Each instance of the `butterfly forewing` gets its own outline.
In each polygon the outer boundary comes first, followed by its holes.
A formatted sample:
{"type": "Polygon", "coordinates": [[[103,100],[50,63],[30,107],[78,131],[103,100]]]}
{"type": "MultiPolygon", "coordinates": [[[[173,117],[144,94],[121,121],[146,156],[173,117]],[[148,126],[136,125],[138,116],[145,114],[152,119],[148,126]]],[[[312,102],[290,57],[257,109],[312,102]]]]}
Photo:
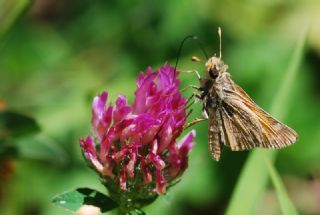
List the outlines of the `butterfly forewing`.
{"type": "MultiPolygon", "coordinates": [[[[247,150],[255,147],[270,148],[281,148],[289,145],[295,142],[297,138],[297,133],[292,129],[275,119],[261,108],[246,94],[242,88],[234,83],[229,76],[225,76],[227,80],[223,83],[222,92],[218,96],[222,97],[214,114],[209,115],[209,146],[215,160],[219,160],[222,143],[229,147],[234,151],[247,150]],[[220,134],[216,134],[217,131],[220,134]]],[[[208,96],[214,96],[209,94],[208,96]]]]}
{"type": "Polygon", "coordinates": [[[258,119],[260,124],[261,124],[262,130],[263,143],[268,143],[262,147],[270,148],[281,148],[289,145],[293,143],[297,140],[298,135],[295,131],[284,124],[280,122],[274,118],[261,108],[253,102],[250,98],[244,91],[242,88],[236,85],[236,89],[239,94],[244,98],[243,104],[249,108],[255,115],[258,119]]]}
{"type": "Polygon", "coordinates": [[[236,105],[232,105],[225,103],[224,104],[221,110],[223,122],[223,125],[225,132],[226,145],[230,147],[233,151],[244,150],[259,146],[257,145],[257,143],[261,142],[260,128],[256,119],[251,117],[246,110],[238,109],[236,105]]]}

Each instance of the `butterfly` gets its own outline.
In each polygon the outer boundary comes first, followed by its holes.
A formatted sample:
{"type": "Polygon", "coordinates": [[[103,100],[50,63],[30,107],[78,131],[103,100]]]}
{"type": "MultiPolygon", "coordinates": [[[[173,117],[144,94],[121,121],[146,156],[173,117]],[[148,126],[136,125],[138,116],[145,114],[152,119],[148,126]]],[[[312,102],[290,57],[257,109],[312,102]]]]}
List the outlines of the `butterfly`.
{"type": "MultiPolygon", "coordinates": [[[[208,121],[208,139],[209,149],[214,160],[219,161],[223,145],[225,145],[233,151],[247,150],[258,147],[265,148],[271,148],[276,149],[285,147],[292,144],[297,140],[298,136],[295,131],[273,117],[257,105],[240,86],[233,81],[228,70],[228,65],[223,62],[221,52],[221,30],[219,27],[218,31],[220,40],[220,53],[219,57],[214,56],[208,59],[205,65],[206,76],[201,79],[199,75],[200,85],[197,89],[201,92],[196,95],[203,104],[203,114],[208,121]]],[[[203,121],[201,119],[197,121],[203,121]]]]}

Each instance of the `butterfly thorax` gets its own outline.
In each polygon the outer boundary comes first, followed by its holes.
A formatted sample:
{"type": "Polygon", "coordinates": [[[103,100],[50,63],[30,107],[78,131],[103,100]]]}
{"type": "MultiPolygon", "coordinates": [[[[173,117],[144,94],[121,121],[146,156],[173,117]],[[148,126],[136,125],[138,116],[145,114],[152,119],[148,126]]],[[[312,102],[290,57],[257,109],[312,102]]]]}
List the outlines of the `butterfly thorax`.
{"type": "Polygon", "coordinates": [[[201,79],[201,84],[200,82],[202,92],[201,96],[204,106],[204,113],[210,116],[211,112],[215,112],[215,109],[223,102],[224,98],[223,87],[227,88],[232,87],[232,80],[230,79],[230,75],[227,71],[228,66],[219,58],[215,57],[211,57],[207,62],[205,66],[206,66],[206,74],[207,74],[205,78],[201,79]]]}

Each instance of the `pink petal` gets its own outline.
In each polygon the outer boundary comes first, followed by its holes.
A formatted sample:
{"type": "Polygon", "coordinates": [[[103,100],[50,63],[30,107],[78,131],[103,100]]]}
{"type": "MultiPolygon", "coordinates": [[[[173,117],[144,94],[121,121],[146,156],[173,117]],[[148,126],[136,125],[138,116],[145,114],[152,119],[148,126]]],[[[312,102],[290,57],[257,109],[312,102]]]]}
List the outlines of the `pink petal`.
{"type": "Polygon", "coordinates": [[[142,144],[144,144],[144,145],[149,143],[152,142],[152,141],[155,137],[156,136],[160,126],[161,125],[157,124],[155,125],[151,125],[148,129],[148,130],[144,132],[142,140],[142,144]]]}
{"type": "Polygon", "coordinates": [[[157,139],[155,139],[152,144],[152,148],[151,152],[154,154],[157,154],[158,150],[158,143],[157,139]]]}
{"type": "Polygon", "coordinates": [[[171,143],[173,136],[174,121],[172,117],[168,117],[170,118],[166,121],[161,130],[160,138],[159,151],[160,152],[167,148],[170,143],[171,143]]]}
{"type": "Polygon", "coordinates": [[[158,76],[158,89],[161,90],[165,90],[170,87],[171,83],[171,79],[168,73],[166,73],[166,68],[164,68],[165,66],[161,68],[158,76]]]}
{"type": "Polygon", "coordinates": [[[156,73],[152,73],[147,75],[146,75],[140,86],[135,93],[135,100],[133,106],[133,113],[137,114],[145,112],[147,107],[146,104],[146,100],[149,95],[150,89],[152,89],[153,82],[156,77],[157,74],[156,73]]]}
{"type": "Polygon", "coordinates": [[[97,120],[101,120],[104,112],[105,110],[105,106],[108,98],[108,94],[107,92],[103,92],[98,96],[94,97],[94,98],[92,106],[93,114],[97,117],[93,119],[94,121],[97,120]]]}
{"type": "Polygon", "coordinates": [[[153,162],[156,169],[160,170],[164,169],[165,165],[165,163],[161,158],[159,155],[154,155],[153,158],[153,162]]]}
{"type": "Polygon", "coordinates": [[[114,108],[110,105],[105,112],[104,119],[104,121],[107,127],[109,127],[112,121],[113,109],[114,108]]]}
{"type": "Polygon", "coordinates": [[[85,139],[87,140],[80,139],[80,145],[84,151],[85,154],[90,154],[92,156],[96,156],[96,150],[94,142],[92,137],[90,136],[89,136],[85,139]]]}
{"type": "Polygon", "coordinates": [[[108,97],[108,93],[106,92],[102,92],[100,95],[95,97],[92,104],[92,123],[93,129],[99,140],[101,140],[103,137],[104,133],[106,130],[110,125],[110,121],[106,121],[106,115],[105,117],[106,108],[106,104],[108,97]]]}
{"type": "Polygon", "coordinates": [[[121,149],[119,149],[121,150],[115,153],[111,156],[112,158],[113,159],[117,162],[121,161],[127,154],[128,150],[129,151],[127,147],[121,149]]]}
{"type": "Polygon", "coordinates": [[[116,102],[116,106],[115,108],[113,117],[115,122],[118,122],[125,118],[131,111],[131,109],[127,104],[125,96],[120,95],[117,100],[116,102]]]}
{"type": "Polygon", "coordinates": [[[146,71],[146,74],[143,73],[145,72],[141,72],[138,74],[137,81],[137,88],[140,88],[142,84],[146,84],[144,82],[147,77],[149,77],[149,76],[152,72],[152,68],[149,66],[146,71]]]}
{"type": "Polygon", "coordinates": [[[140,72],[137,77],[137,81],[136,82],[137,88],[140,88],[145,78],[145,76],[144,72],[140,72]]]}
{"type": "Polygon", "coordinates": [[[113,142],[118,138],[114,127],[111,127],[105,135],[104,139],[101,141],[100,148],[100,160],[104,163],[107,156],[108,156],[109,152],[109,151],[113,146],[113,142]]]}
{"type": "Polygon", "coordinates": [[[156,185],[155,192],[156,192],[160,195],[162,195],[166,193],[166,185],[167,185],[165,177],[162,175],[161,171],[157,170],[156,170],[155,174],[156,180],[156,185]]]}
{"type": "Polygon", "coordinates": [[[171,178],[173,178],[181,175],[185,170],[188,166],[188,153],[191,149],[193,145],[193,140],[195,136],[195,131],[193,130],[187,134],[177,145],[170,145],[170,149],[169,151],[170,153],[168,159],[171,165],[170,164],[169,174],[171,178]]]}
{"type": "Polygon", "coordinates": [[[114,162],[113,159],[108,157],[109,158],[106,158],[103,168],[102,175],[104,176],[108,176],[112,178],[114,178],[115,177],[113,173],[114,162]]]}
{"type": "Polygon", "coordinates": [[[179,141],[178,146],[178,150],[179,148],[180,153],[185,155],[190,151],[194,144],[193,140],[196,134],[195,130],[193,130],[187,134],[183,139],[179,141]]]}
{"type": "MultiPolygon", "coordinates": [[[[132,139],[135,136],[139,135],[136,131],[135,133],[136,129],[136,125],[134,124],[132,124],[123,129],[120,135],[120,139],[121,143],[123,143],[128,139],[131,137],[132,139]]],[[[135,137],[134,139],[136,139],[135,137]]]]}
{"type": "Polygon", "coordinates": [[[132,152],[130,155],[130,159],[131,158],[126,166],[127,172],[130,178],[133,178],[134,177],[134,173],[135,165],[137,160],[137,156],[136,152],[132,152]]]}
{"type": "MultiPolygon", "coordinates": [[[[171,67],[167,64],[164,65],[164,66],[160,68],[158,79],[159,84],[159,88],[162,89],[166,89],[170,87],[178,88],[176,87],[179,85],[179,81],[176,79],[175,74],[175,68],[173,67],[171,67]]],[[[176,75],[178,74],[176,71],[176,75]]]]}
{"type": "Polygon", "coordinates": [[[80,145],[86,158],[98,172],[102,172],[103,168],[102,164],[100,162],[97,158],[97,156],[94,142],[92,137],[90,136],[89,136],[85,139],[87,140],[80,139],[80,145]]]}
{"type": "Polygon", "coordinates": [[[159,155],[157,155],[158,147],[157,140],[155,139],[152,145],[152,149],[148,155],[147,155],[146,159],[146,163],[150,163],[152,162],[157,170],[162,170],[165,166],[166,165],[165,163],[159,155]]]}
{"type": "Polygon", "coordinates": [[[126,184],[126,170],[124,167],[121,172],[120,179],[120,187],[122,190],[126,190],[127,189],[126,184]]]}
{"type": "Polygon", "coordinates": [[[153,138],[154,139],[161,124],[158,120],[151,117],[147,114],[141,114],[137,115],[133,115],[131,124],[122,130],[121,137],[121,142],[125,141],[126,139],[130,139],[134,142],[141,142],[142,144],[146,144],[152,142],[153,138]]]}
{"type": "Polygon", "coordinates": [[[152,176],[150,171],[145,162],[144,158],[142,157],[140,160],[141,164],[141,168],[144,181],[145,184],[148,184],[152,182],[152,176]]]}

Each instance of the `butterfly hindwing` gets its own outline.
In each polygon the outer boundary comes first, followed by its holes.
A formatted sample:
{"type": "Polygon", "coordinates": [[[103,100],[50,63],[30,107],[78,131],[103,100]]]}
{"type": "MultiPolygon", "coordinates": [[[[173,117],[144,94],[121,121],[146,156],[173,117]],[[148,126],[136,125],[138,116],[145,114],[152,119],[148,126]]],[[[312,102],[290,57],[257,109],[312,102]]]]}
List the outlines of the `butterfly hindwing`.
{"type": "Polygon", "coordinates": [[[224,138],[225,134],[224,136],[222,125],[222,121],[221,116],[218,109],[215,109],[215,110],[211,112],[209,116],[208,135],[208,140],[209,150],[214,160],[218,161],[220,158],[221,153],[221,149],[224,143],[225,143],[224,138]]]}

